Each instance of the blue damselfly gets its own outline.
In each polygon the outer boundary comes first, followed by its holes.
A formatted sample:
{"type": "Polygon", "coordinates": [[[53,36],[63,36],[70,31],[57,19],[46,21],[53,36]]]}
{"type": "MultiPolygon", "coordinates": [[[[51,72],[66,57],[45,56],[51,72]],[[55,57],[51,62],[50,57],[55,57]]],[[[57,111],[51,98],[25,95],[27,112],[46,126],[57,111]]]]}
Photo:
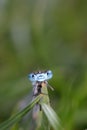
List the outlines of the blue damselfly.
{"type": "Polygon", "coordinates": [[[40,102],[39,104],[39,102],[34,106],[33,111],[32,118],[33,116],[34,121],[36,121],[36,124],[38,128],[41,124],[41,120],[40,122],[41,119],[41,117],[40,113],[42,110],[42,109],[40,103],[41,103],[44,103],[50,105],[49,97],[48,92],[47,86],[48,87],[50,87],[53,91],[53,88],[48,84],[48,80],[52,78],[53,75],[51,70],[47,70],[49,71],[40,71],[32,73],[28,75],[29,79],[32,83],[33,89],[33,100],[35,98],[40,94],[44,95],[43,96],[43,97],[40,101],[40,102]]]}

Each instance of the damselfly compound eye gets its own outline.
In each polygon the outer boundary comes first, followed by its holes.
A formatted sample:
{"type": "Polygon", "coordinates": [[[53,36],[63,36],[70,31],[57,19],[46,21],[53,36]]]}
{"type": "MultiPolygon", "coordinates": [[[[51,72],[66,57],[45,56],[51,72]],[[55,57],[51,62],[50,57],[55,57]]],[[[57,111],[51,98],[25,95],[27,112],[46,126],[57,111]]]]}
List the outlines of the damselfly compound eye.
{"type": "Polygon", "coordinates": [[[35,77],[34,73],[32,73],[28,75],[29,80],[31,81],[35,81],[35,77]]]}
{"type": "Polygon", "coordinates": [[[53,78],[52,77],[53,75],[51,70],[48,70],[47,73],[47,79],[53,78]]]}
{"type": "Polygon", "coordinates": [[[47,71],[47,75],[49,75],[53,73],[51,72],[53,71],[49,70],[47,71]]]}
{"type": "Polygon", "coordinates": [[[34,74],[32,73],[33,74],[29,74],[29,78],[34,78],[34,74]]]}
{"type": "Polygon", "coordinates": [[[33,77],[31,78],[34,78],[34,74],[30,75],[33,77]]]}

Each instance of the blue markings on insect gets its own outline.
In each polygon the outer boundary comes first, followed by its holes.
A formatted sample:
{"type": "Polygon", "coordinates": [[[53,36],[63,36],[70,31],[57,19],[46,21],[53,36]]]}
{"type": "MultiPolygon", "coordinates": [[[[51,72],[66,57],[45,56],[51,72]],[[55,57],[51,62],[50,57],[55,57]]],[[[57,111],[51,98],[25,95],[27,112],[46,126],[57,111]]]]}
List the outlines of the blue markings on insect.
{"type": "Polygon", "coordinates": [[[51,79],[53,75],[51,70],[46,71],[42,72],[40,71],[36,73],[32,73],[28,75],[29,80],[32,82],[37,82],[35,81],[41,82],[51,79]]]}

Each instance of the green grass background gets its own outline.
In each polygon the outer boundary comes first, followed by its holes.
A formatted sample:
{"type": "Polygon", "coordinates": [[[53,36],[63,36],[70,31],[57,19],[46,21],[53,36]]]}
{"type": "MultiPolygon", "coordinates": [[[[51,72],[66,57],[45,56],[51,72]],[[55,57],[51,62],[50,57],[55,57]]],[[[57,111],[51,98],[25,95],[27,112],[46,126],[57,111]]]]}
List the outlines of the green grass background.
{"type": "Polygon", "coordinates": [[[85,0],[0,0],[0,122],[2,122],[10,117],[11,114],[17,103],[32,90],[32,85],[28,79],[27,75],[33,71],[38,70],[47,70],[49,69],[53,71],[53,78],[49,82],[50,85],[54,87],[55,91],[51,92],[49,89],[49,94],[51,102],[53,108],[61,119],[62,125],[65,130],[83,130],[87,129],[87,1],[85,0]]]}

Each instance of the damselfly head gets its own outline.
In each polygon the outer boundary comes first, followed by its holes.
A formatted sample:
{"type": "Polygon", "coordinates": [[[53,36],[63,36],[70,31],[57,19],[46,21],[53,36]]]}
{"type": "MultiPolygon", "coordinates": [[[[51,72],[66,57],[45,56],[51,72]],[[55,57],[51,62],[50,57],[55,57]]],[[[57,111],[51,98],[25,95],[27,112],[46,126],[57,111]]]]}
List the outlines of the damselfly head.
{"type": "Polygon", "coordinates": [[[51,79],[53,75],[51,70],[47,70],[49,71],[40,71],[33,73],[29,74],[28,77],[31,82],[37,82],[35,81],[41,82],[51,79]]]}

